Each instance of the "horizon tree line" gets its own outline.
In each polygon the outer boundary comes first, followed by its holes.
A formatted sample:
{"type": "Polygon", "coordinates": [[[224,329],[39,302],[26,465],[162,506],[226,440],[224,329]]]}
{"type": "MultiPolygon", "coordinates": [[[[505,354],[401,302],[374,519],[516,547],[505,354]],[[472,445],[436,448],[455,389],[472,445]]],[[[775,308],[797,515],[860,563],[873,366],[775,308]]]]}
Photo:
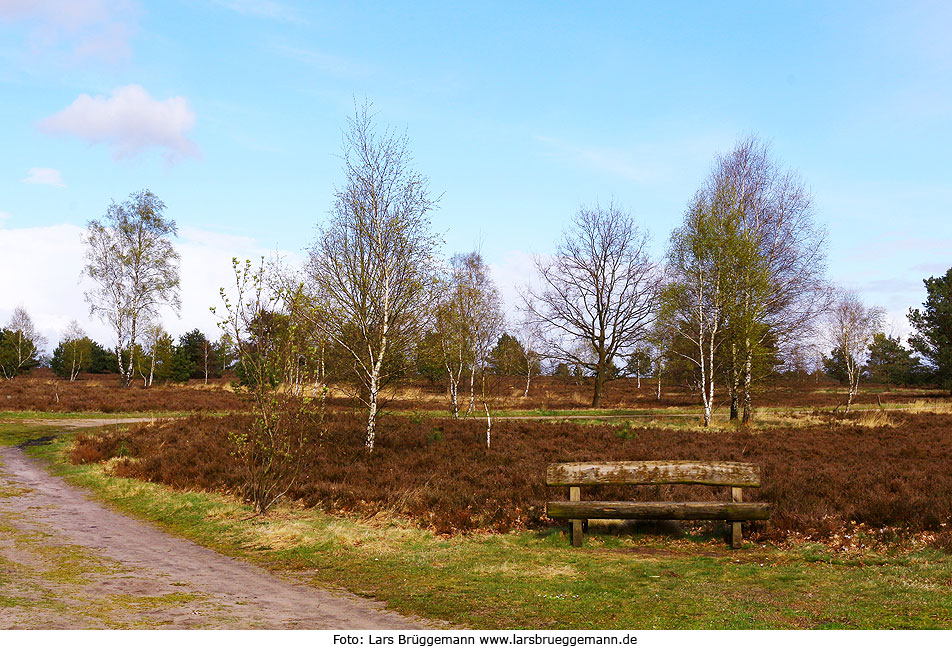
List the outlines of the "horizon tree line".
{"type": "MultiPolygon", "coordinates": [[[[506,320],[491,272],[478,252],[456,254],[446,264],[439,259],[440,240],[431,230],[428,214],[439,205],[426,177],[413,169],[408,138],[389,129],[377,130],[366,105],[356,108],[343,141],[344,180],[300,270],[262,265],[278,334],[282,328],[304,342],[284,364],[281,380],[318,389],[330,379],[350,381],[367,412],[366,446],[373,448],[382,393],[400,378],[419,371],[446,382],[453,417],[472,415],[478,399],[487,420],[487,446],[491,431],[491,376],[516,368],[527,377],[524,396],[542,367],[593,379],[592,407],[601,406],[605,383],[624,370],[641,380],[649,371],[659,379],[664,372],[678,376],[700,394],[705,424],[711,423],[717,386],[724,386],[730,401],[730,418],[749,422],[753,416],[753,388],[823,332],[832,333],[828,349],[845,371],[850,403],[874,340],[883,354],[890,341],[881,338],[882,310],[865,307],[854,294],[836,292],[826,277],[826,234],[814,219],[813,199],[798,176],[775,162],[767,145],[754,137],[742,138],[729,153],[717,156],[709,175],[686,207],[683,222],[671,235],[664,260],[651,260],[647,253],[648,234],[617,204],[581,206],[550,257],[536,256],[537,283],[523,287],[517,317],[506,320]],[[469,393],[464,411],[460,391],[465,386],[469,393]],[[292,313],[296,322],[277,326],[292,313]]],[[[112,361],[126,387],[137,377],[146,384],[198,375],[206,380],[227,368],[228,349],[244,365],[231,333],[231,347],[193,330],[176,344],[157,322],[160,308],[180,309],[178,255],[172,242],[177,226],[164,216],[165,204],[146,189],[121,204],[111,203],[104,218],[88,223],[84,275],[94,282],[86,296],[91,312],[114,329],[112,361]]],[[[917,331],[909,343],[930,364],[938,383],[950,384],[949,273],[944,278],[925,280],[929,297],[923,310],[910,310],[909,319],[917,331]]],[[[53,354],[57,370],[72,380],[105,356],[74,322],[53,354]]],[[[8,378],[39,362],[38,347],[29,352],[30,328],[12,323],[0,335],[0,367],[8,378]]]]}

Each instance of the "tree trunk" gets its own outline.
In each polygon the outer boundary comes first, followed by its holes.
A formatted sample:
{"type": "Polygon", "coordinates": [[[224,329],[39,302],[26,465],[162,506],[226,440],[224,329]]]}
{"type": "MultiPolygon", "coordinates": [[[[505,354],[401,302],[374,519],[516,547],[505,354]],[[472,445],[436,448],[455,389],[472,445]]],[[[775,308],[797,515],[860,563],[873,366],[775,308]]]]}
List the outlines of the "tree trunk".
{"type": "Polygon", "coordinates": [[[604,370],[600,368],[596,370],[596,374],[594,380],[594,393],[592,403],[592,408],[599,408],[601,405],[602,392],[604,383],[604,370]]]}
{"type": "Polygon", "coordinates": [[[845,414],[849,414],[852,401],[858,389],[859,375],[859,369],[855,371],[851,370],[848,371],[849,381],[848,397],[845,412],[845,414]]]}
{"type": "Polygon", "coordinates": [[[379,364],[374,366],[370,381],[370,387],[368,399],[369,408],[368,412],[367,435],[366,433],[365,445],[368,450],[372,451],[374,447],[378,392],[378,386],[379,364]]]}
{"type": "Polygon", "coordinates": [[[739,417],[739,403],[738,399],[739,387],[739,379],[740,375],[738,371],[737,349],[736,342],[732,342],[731,347],[730,391],[730,412],[729,421],[737,421],[739,417]]]}
{"type": "Polygon", "coordinates": [[[715,337],[716,333],[716,329],[712,329],[708,342],[707,369],[707,385],[704,391],[705,396],[704,415],[704,423],[705,427],[710,426],[712,419],[714,391],[715,386],[714,369],[715,337]]]}
{"type": "Polygon", "coordinates": [[[127,387],[131,385],[132,377],[132,354],[130,349],[129,356],[129,362],[127,365],[124,361],[121,347],[117,347],[117,355],[120,378],[120,382],[123,387],[127,387]]]}
{"type": "Polygon", "coordinates": [[[486,391],[485,367],[481,373],[481,379],[482,401],[484,408],[486,419],[486,441],[487,449],[489,449],[491,445],[491,432],[492,422],[486,391]]]}
{"type": "Polygon", "coordinates": [[[473,364],[471,368],[470,379],[470,397],[469,404],[466,411],[465,415],[469,416],[473,409],[475,404],[475,364],[473,364]]]}
{"type": "Polygon", "coordinates": [[[743,399],[743,417],[742,422],[745,424],[751,422],[753,414],[752,409],[751,389],[752,377],[752,364],[753,350],[748,339],[746,343],[747,348],[746,352],[744,368],[743,399]]]}
{"type": "Polygon", "coordinates": [[[459,419],[458,394],[458,385],[455,378],[450,374],[449,380],[450,386],[449,385],[451,404],[451,409],[454,419],[459,419]]]}

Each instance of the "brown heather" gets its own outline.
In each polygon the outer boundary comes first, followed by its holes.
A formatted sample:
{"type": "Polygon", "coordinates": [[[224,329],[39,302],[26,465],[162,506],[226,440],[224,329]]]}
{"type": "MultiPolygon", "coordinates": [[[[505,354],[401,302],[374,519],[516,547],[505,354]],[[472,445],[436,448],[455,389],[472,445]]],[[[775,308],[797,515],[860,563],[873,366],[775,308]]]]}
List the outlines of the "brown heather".
{"type": "Polygon", "coordinates": [[[93,376],[73,382],[58,379],[48,371],[40,370],[28,376],[0,382],[0,411],[28,411],[62,413],[75,412],[113,413],[138,412],[229,411],[245,409],[245,405],[239,396],[225,389],[227,381],[217,380],[207,385],[194,380],[187,384],[156,385],[146,389],[140,384],[125,388],[120,388],[118,375],[93,376]]]}
{"type": "MultiPolygon", "coordinates": [[[[494,429],[493,450],[485,450],[482,422],[388,417],[382,420],[377,446],[371,455],[363,447],[363,419],[356,415],[330,413],[326,423],[327,435],[313,439],[301,483],[289,496],[301,506],[369,516],[381,512],[396,514],[437,532],[502,531],[550,526],[543,512],[547,499],[564,499],[567,491],[544,486],[545,465],[554,462],[580,460],[662,459],[738,460],[761,464],[764,484],[758,489],[745,489],[745,499],[772,502],[771,521],[752,530],[754,539],[826,539],[858,525],[885,538],[902,533],[945,532],[952,521],[952,414],[893,414],[884,426],[870,427],[857,424],[857,420],[826,416],[828,423],[764,430],[679,431],[614,424],[592,425],[530,421],[501,421],[494,429]]],[[[184,419],[78,436],[72,455],[74,463],[99,461],[126,454],[108,466],[117,474],[186,489],[239,492],[239,475],[229,452],[228,433],[247,427],[247,416],[212,417],[195,415],[184,419]]],[[[726,499],[726,489],[675,486],[620,489],[582,495],[644,499],[726,499]]]]}
{"type": "MultiPolygon", "coordinates": [[[[117,413],[124,412],[216,412],[239,411],[246,408],[240,397],[231,392],[231,378],[210,380],[208,385],[197,379],[185,384],[156,385],[147,389],[135,383],[129,388],[120,388],[118,375],[85,375],[73,383],[57,378],[47,369],[39,369],[28,375],[0,382],[0,411],[75,412],[117,413]]],[[[592,386],[590,378],[579,382],[548,377],[534,378],[529,398],[523,398],[524,378],[510,377],[495,380],[494,410],[545,410],[590,408],[592,386]]],[[[661,401],[655,400],[655,388],[649,379],[642,380],[642,389],[637,389],[635,379],[625,378],[606,383],[603,402],[604,409],[639,409],[698,410],[697,396],[681,388],[664,387],[661,401]]],[[[795,384],[787,382],[766,387],[755,397],[755,406],[786,407],[833,407],[845,403],[845,390],[828,383],[817,384],[810,382],[795,384]]],[[[384,404],[391,410],[415,410],[438,411],[448,410],[449,403],[444,387],[418,380],[406,383],[383,395],[384,404]]],[[[860,408],[868,408],[879,403],[911,403],[910,408],[932,411],[949,404],[941,391],[895,389],[878,393],[860,393],[853,403],[860,408]]],[[[327,403],[330,408],[349,408],[355,404],[350,391],[332,386],[327,403]]]]}

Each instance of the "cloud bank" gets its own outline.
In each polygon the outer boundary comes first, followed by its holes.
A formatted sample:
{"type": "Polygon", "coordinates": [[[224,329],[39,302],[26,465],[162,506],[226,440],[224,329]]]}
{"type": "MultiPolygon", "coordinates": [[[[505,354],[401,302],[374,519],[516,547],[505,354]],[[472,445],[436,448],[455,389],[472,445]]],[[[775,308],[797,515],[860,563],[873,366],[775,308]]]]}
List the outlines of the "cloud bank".
{"type": "MultiPolygon", "coordinates": [[[[17,281],[0,283],[0,325],[6,324],[16,306],[22,304],[49,343],[50,352],[56,346],[69,322],[74,318],[92,338],[107,346],[112,345],[115,336],[102,322],[90,316],[83,292],[90,288],[89,280],[80,276],[84,265],[83,227],[65,224],[45,227],[5,228],[0,223],[0,277],[17,281]]],[[[163,325],[175,338],[196,327],[212,339],[220,336],[215,317],[208,308],[220,304],[219,288],[230,290],[235,284],[231,261],[233,257],[257,261],[262,255],[269,259],[276,253],[264,248],[254,239],[205,231],[185,227],[175,244],[181,257],[180,266],[182,309],[180,317],[167,308],[162,315],[163,325]]],[[[279,252],[291,264],[299,264],[302,256],[289,252],[279,252]]]]}
{"type": "Polygon", "coordinates": [[[76,61],[99,59],[110,62],[127,58],[131,55],[130,40],[137,30],[135,18],[137,4],[128,0],[0,0],[0,21],[15,23],[25,23],[29,28],[27,35],[28,48],[36,55],[48,56],[65,54],[76,61]]]}
{"type": "Polygon", "coordinates": [[[81,94],[70,106],[39,123],[40,130],[53,135],[75,136],[92,144],[105,144],[112,148],[114,157],[120,159],[133,157],[152,148],[162,150],[170,163],[182,157],[200,157],[199,147],[185,135],[195,126],[196,118],[185,97],[178,96],[159,101],[153,98],[143,87],[133,84],[114,90],[110,96],[81,94]]]}

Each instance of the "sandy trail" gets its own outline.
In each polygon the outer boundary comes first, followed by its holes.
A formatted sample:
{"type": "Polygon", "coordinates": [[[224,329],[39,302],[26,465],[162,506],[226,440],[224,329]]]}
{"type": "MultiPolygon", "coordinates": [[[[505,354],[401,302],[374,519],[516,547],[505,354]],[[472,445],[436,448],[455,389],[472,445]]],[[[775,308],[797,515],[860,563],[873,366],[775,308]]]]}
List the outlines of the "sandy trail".
{"type": "MultiPolygon", "coordinates": [[[[434,623],[408,618],[388,611],[376,602],[279,578],[253,566],[176,537],[95,503],[86,493],[51,475],[18,449],[0,446],[0,628],[144,628],[391,629],[432,627],[434,623]]],[[[73,428],[101,425],[106,421],[57,421],[57,425],[73,428]]]]}

